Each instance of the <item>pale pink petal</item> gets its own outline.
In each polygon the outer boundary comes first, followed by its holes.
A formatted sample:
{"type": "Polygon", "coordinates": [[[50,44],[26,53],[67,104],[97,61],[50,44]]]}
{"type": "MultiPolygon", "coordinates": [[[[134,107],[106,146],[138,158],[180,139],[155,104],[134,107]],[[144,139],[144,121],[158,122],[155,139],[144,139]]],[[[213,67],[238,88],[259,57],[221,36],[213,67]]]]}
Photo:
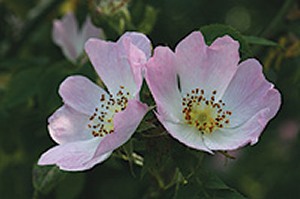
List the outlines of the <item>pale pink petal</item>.
{"type": "MultiPolygon", "coordinates": [[[[55,44],[56,44],[62,48],[63,53],[70,61],[75,62],[77,58],[79,55],[79,53],[76,47],[76,43],[77,43],[79,39],[78,36],[78,26],[75,17],[72,13],[68,13],[61,19],[63,20],[54,20],[53,24],[52,35],[53,40],[55,44]]],[[[83,50],[82,48],[81,51],[83,50]]]]}
{"type": "Polygon", "coordinates": [[[138,90],[134,91],[136,92],[131,94],[134,96],[136,96],[136,99],[139,99],[139,95],[138,95],[143,82],[143,78],[142,74],[143,72],[143,68],[145,67],[147,60],[145,53],[131,42],[131,38],[127,37],[123,39],[124,46],[127,50],[127,54],[129,62],[129,63],[131,66],[132,71],[134,79],[135,82],[138,89],[138,90]]]}
{"type": "MultiPolygon", "coordinates": [[[[139,89],[140,82],[136,82],[136,80],[140,81],[142,79],[139,77],[134,76],[140,76],[143,74],[135,73],[133,67],[137,65],[133,65],[132,67],[130,58],[134,57],[135,58],[134,62],[137,62],[137,60],[145,61],[145,54],[128,47],[128,42],[126,42],[127,39],[131,39],[130,36],[123,35],[116,43],[104,41],[96,39],[89,39],[85,45],[85,49],[89,57],[91,62],[104,83],[107,87],[111,93],[115,93],[119,91],[120,86],[124,86],[127,91],[132,94],[136,93],[139,89]],[[131,54],[136,52],[138,53],[134,56],[131,54]],[[137,56],[141,56],[140,58],[137,56]],[[130,52],[128,51],[133,50],[130,52]]],[[[142,46],[141,41],[148,42],[141,39],[138,44],[142,46]]],[[[136,38],[133,40],[137,40],[136,38]]]]}
{"type": "Polygon", "coordinates": [[[197,88],[204,89],[207,93],[211,93],[212,91],[217,90],[216,98],[223,95],[224,92],[231,80],[237,69],[237,65],[239,60],[239,51],[238,53],[239,44],[230,37],[226,36],[216,39],[209,48],[205,43],[202,34],[199,32],[193,32],[181,41],[176,48],[175,52],[177,69],[183,93],[189,92],[193,89],[197,88]]]}
{"type": "Polygon", "coordinates": [[[149,59],[151,55],[152,47],[151,42],[146,35],[142,34],[143,33],[133,32],[126,32],[122,37],[122,38],[126,38],[129,37],[133,45],[134,45],[143,52],[145,53],[146,59],[149,59]]]}
{"type": "Polygon", "coordinates": [[[114,132],[111,134],[106,135],[100,144],[97,150],[97,155],[100,155],[114,150],[122,145],[127,142],[135,131],[138,126],[146,113],[147,113],[148,109],[147,105],[144,104],[136,100],[129,100],[128,104],[125,110],[116,114],[113,119],[114,125],[114,132]]]}
{"type": "Polygon", "coordinates": [[[169,121],[157,114],[157,117],[159,120],[170,134],[179,141],[184,144],[195,149],[206,151],[210,153],[212,153],[209,148],[205,145],[202,135],[197,129],[187,125],[183,123],[180,123],[169,121]]]}
{"type": "Polygon", "coordinates": [[[99,38],[104,39],[105,37],[102,29],[97,27],[94,25],[93,25],[90,17],[87,17],[85,23],[83,25],[80,34],[81,32],[80,39],[81,37],[81,42],[78,43],[81,44],[77,47],[82,51],[83,51],[85,42],[90,38],[99,38]]]}
{"type": "Polygon", "coordinates": [[[212,150],[234,150],[243,146],[250,143],[252,145],[256,143],[261,133],[269,120],[267,119],[270,111],[267,107],[266,109],[261,110],[243,124],[235,128],[220,129],[215,131],[210,134],[203,134],[204,140],[207,147],[212,150]]]}
{"type": "Polygon", "coordinates": [[[93,137],[92,133],[88,130],[87,125],[89,121],[89,117],[83,114],[78,112],[72,108],[66,105],[64,105],[57,110],[48,120],[49,125],[48,126],[49,132],[53,140],[59,144],[62,144],[70,142],[74,142],[83,140],[92,139],[93,137]]]}
{"type": "Polygon", "coordinates": [[[104,154],[100,155],[97,155],[99,156],[94,155],[93,159],[92,159],[89,161],[83,166],[85,167],[79,170],[85,170],[93,167],[97,164],[101,163],[110,157],[113,152],[114,151],[111,151],[104,154]]]}
{"type": "Polygon", "coordinates": [[[271,83],[266,80],[262,72],[262,67],[257,60],[253,59],[248,59],[240,64],[236,73],[229,85],[222,99],[226,104],[225,108],[232,112],[232,116],[230,118],[230,127],[238,126],[242,124],[254,116],[258,112],[263,109],[269,109],[268,113],[265,119],[269,120],[274,117],[276,113],[277,113],[281,103],[280,94],[274,87],[271,83]]]}
{"type": "Polygon", "coordinates": [[[60,169],[70,171],[76,171],[89,169],[96,164],[108,158],[109,154],[103,154],[103,157],[98,156],[94,156],[97,148],[102,138],[97,137],[89,140],[68,143],[56,146],[43,153],[38,162],[39,165],[47,165],[56,164],[60,169]]]}
{"type": "Polygon", "coordinates": [[[74,109],[88,116],[91,116],[95,109],[99,104],[100,102],[100,98],[102,94],[107,95],[107,93],[102,89],[87,78],[83,76],[75,75],[77,76],[71,76],[65,79],[60,86],[59,91],[60,96],[63,98],[64,103],[68,105],[74,109]]]}
{"type": "Polygon", "coordinates": [[[156,102],[158,113],[161,115],[167,116],[167,115],[175,121],[175,118],[180,119],[182,114],[181,113],[181,96],[179,91],[177,78],[175,65],[174,60],[174,53],[167,47],[155,47],[154,54],[152,58],[150,58],[147,64],[145,76],[146,81],[156,102]]]}

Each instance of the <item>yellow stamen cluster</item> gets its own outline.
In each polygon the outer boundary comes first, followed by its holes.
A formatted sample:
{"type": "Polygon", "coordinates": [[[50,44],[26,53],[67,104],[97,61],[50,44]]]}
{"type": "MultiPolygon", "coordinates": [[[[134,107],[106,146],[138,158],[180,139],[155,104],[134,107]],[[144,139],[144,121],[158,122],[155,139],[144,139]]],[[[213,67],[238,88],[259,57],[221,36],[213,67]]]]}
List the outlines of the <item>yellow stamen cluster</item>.
{"type": "Polygon", "coordinates": [[[111,94],[107,97],[103,93],[100,97],[100,101],[99,106],[95,108],[94,112],[89,119],[90,121],[87,126],[91,131],[93,136],[96,137],[100,136],[101,137],[114,132],[114,128],[113,119],[114,115],[119,112],[124,110],[127,106],[129,97],[130,97],[130,93],[125,91],[125,90],[124,86],[120,86],[120,89],[115,95],[111,94]]]}
{"type": "Polygon", "coordinates": [[[205,95],[205,90],[197,88],[190,91],[192,92],[186,94],[182,99],[182,112],[184,116],[185,122],[189,125],[191,125],[198,129],[202,133],[211,133],[217,129],[222,128],[227,125],[229,125],[230,121],[229,117],[233,114],[231,111],[224,110],[226,104],[221,100],[215,100],[217,92],[215,89],[210,95],[205,95]]]}

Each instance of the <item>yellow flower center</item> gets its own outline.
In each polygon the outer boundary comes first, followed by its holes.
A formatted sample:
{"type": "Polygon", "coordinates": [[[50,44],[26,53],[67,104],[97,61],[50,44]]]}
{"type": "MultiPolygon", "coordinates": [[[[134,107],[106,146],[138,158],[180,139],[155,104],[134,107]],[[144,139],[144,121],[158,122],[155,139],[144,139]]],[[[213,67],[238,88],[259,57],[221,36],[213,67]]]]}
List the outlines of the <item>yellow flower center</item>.
{"type": "Polygon", "coordinates": [[[214,90],[211,95],[206,95],[203,89],[197,88],[186,94],[182,99],[182,112],[184,116],[185,123],[194,127],[198,129],[202,133],[211,133],[217,129],[222,128],[229,125],[230,121],[230,116],[233,112],[225,110],[225,104],[222,100],[216,101],[215,96],[218,91],[214,90]]]}
{"type": "Polygon", "coordinates": [[[128,102],[129,97],[130,99],[130,93],[125,91],[125,90],[124,86],[120,86],[120,90],[117,92],[115,96],[111,94],[107,97],[103,93],[100,97],[100,102],[99,106],[95,108],[94,113],[91,115],[89,119],[90,121],[87,126],[91,131],[92,135],[95,137],[99,136],[102,137],[108,134],[110,134],[114,132],[114,127],[113,118],[115,114],[121,111],[125,110],[125,107],[126,109],[128,102]]]}

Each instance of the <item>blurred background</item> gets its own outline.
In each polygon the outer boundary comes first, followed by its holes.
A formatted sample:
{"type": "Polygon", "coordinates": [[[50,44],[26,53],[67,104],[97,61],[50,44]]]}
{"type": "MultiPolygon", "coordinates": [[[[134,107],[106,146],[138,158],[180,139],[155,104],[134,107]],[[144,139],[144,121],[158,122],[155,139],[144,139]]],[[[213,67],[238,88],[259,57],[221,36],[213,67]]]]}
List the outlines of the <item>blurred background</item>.
{"type": "Polygon", "coordinates": [[[17,198],[58,198],[65,199],[88,198],[241,198],[300,198],[300,133],[300,6],[297,0],[238,0],[213,1],[209,0],[85,0],[0,0],[0,198],[6,199],[17,198]],[[74,64],[66,59],[61,50],[52,40],[52,23],[54,19],[59,19],[70,11],[74,12],[81,25],[89,14],[94,24],[103,29],[107,39],[115,41],[121,34],[128,30],[134,30],[146,33],[155,45],[168,45],[173,48],[181,39],[194,30],[202,30],[209,44],[214,37],[228,33],[241,43],[240,51],[242,58],[255,57],[264,65],[264,73],[276,86],[282,94],[283,102],[279,113],[269,124],[255,146],[248,146],[233,152],[221,152],[213,156],[186,148],[167,136],[145,138],[145,133],[141,129],[128,144],[116,151],[110,159],[88,171],[73,173],[59,171],[56,167],[37,167],[36,163],[41,153],[55,144],[47,133],[47,119],[62,103],[57,91],[60,83],[66,77],[73,74],[83,74],[95,80],[96,76],[91,65],[83,59],[74,64]],[[143,166],[136,160],[142,157],[144,162],[143,166]],[[154,150],[153,154],[146,153],[149,147],[154,150]],[[224,24],[208,26],[212,24],[224,24]]]}

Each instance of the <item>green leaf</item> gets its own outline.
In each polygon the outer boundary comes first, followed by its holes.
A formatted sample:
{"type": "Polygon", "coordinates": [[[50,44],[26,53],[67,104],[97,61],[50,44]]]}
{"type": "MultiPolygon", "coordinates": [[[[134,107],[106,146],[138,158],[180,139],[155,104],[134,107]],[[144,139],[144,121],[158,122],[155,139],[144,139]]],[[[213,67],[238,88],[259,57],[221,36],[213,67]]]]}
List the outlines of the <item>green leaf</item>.
{"type": "Polygon", "coordinates": [[[41,193],[46,194],[50,192],[66,175],[67,173],[60,170],[59,169],[57,166],[41,166],[35,165],[33,169],[33,183],[35,190],[41,193]]]}
{"type": "Polygon", "coordinates": [[[266,46],[279,46],[278,43],[275,42],[264,38],[253,36],[243,36],[244,40],[249,44],[259,45],[266,46]]]}
{"type": "Polygon", "coordinates": [[[237,40],[240,44],[240,50],[242,54],[242,59],[245,59],[249,57],[252,57],[253,54],[249,46],[249,45],[241,33],[232,27],[227,25],[221,24],[213,24],[211,25],[207,25],[200,28],[200,30],[204,36],[205,39],[208,45],[210,45],[216,38],[221,37],[225,35],[228,35],[232,37],[233,39],[237,40]]]}

